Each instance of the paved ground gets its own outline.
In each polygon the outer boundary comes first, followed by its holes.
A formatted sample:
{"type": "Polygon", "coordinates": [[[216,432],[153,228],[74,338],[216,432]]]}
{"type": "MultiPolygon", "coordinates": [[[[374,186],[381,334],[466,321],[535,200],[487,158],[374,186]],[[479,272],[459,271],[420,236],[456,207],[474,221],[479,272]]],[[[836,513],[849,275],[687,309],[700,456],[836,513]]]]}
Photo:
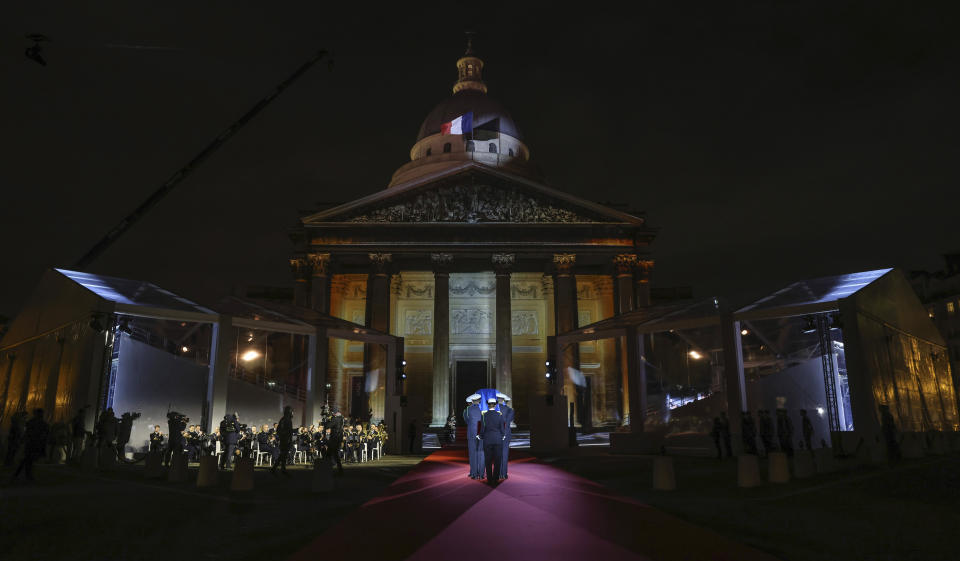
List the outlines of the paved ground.
{"type": "Polygon", "coordinates": [[[324,532],[290,559],[297,561],[322,559],[431,560],[457,559],[472,551],[481,558],[489,551],[497,560],[574,560],[593,559],[614,560],[706,560],[773,561],[774,557],[625,497],[595,483],[539,461],[519,451],[513,451],[509,479],[494,487],[469,479],[465,449],[448,449],[436,452],[388,488],[385,492],[348,515],[344,520],[324,532]],[[379,539],[368,539],[370,529],[380,529],[379,539]]]}
{"type": "Polygon", "coordinates": [[[900,462],[897,466],[869,467],[850,467],[843,472],[827,474],[783,484],[769,484],[748,490],[736,487],[736,461],[699,458],[675,458],[678,489],[672,492],[652,491],[652,457],[610,455],[607,449],[584,449],[565,456],[543,457],[547,463],[600,483],[622,494],[775,555],[787,561],[943,561],[960,559],[958,544],[960,524],[960,455],[950,455],[900,462]]]}
{"type": "Polygon", "coordinates": [[[304,467],[292,468],[289,477],[273,477],[265,470],[256,470],[254,493],[236,494],[229,491],[230,472],[222,473],[217,488],[199,489],[195,488],[196,466],[191,466],[190,483],[176,484],[143,478],[143,465],[124,466],[114,472],[87,474],[72,466],[37,466],[37,484],[8,483],[10,470],[0,470],[0,557],[3,561],[60,559],[91,560],[267,560],[284,558],[364,502],[379,494],[392,482],[422,460],[423,456],[386,456],[381,460],[346,467],[345,476],[335,479],[336,489],[328,495],[310,494],[312,472],[304,467]]]}

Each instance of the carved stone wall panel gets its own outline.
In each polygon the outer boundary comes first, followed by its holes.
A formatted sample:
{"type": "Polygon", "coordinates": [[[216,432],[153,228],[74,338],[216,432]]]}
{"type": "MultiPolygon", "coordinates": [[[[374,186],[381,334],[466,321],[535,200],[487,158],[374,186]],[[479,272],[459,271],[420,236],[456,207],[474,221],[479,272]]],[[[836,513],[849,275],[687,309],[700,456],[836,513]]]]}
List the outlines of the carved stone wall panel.
{"type": "Polygon", "coordinates": [[[542,286],[529,282],[523,283],[512,283],[511,288],[511,298],[515,300],[524,299],[536,299],[541,296],[542,286]]]}
{"type": "Polygon", "coordinates": [[[511,319],[512,335],[517,336],[534,335],[539,335],[539,320],[537,312],[532,310],[517,310],[511,312],[511,319]]]}
{"type": "Polygon", "coordinates": [[[405,327],[404,332],[406,336],[417,336],[432,335],[433,331],[432,325],[433,319],[431,310],[407,310],[405,314],[405,327]]]}
{"type": "Polygon", "coordinates": [[[564,208],[542,196],[535,196],[510,188],[487,185],[456,185],[441,187],[409,195],[393,205],[362,211],[357,215],[347,218],[348,222],[369,223],[414,223],[435,222],[487,223],[491,222],[510,223],[589,223],[610,221],[597,215],[593,216],[564,208]]]}
{"type": "Polygon", "coordinates": [[[412,283],[408,284],[404,284],[402,292],[404,298],[409,299],[422,299],[433,300],[433,290],[434,288],[432,284],[420,283],[412,283]]]}
{"type": "Polygon", "coordinates": [[[451,310],[451,330],[453,335],[490,335],[493,331],[493,315],[488,309],[478,308],[460,308],[451,310]]]}
{"type": "Polygon", "coordinates": [[[488,283],[471,279],[454,281],[452,278],[450,285],[450,294],[456,296],[490,296],[494,295],[496,289],[496,285],[494,281],[488,283]]]}

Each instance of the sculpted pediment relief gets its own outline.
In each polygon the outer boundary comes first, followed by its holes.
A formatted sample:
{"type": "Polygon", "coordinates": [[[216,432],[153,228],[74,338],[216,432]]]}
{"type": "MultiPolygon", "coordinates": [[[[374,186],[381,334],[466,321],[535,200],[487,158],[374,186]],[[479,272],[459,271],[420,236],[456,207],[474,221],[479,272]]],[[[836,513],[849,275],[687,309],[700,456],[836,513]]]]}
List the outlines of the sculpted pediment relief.
{"type": "Polygon", "coordinates": [[[594,215],[586,209],[568,208],[543,196],[504,186],[478,184],[464,185],[440,186],[426,190],[407,194],[382,202],[383,206],[361,209],[340,219],[345,222],[368,223],[577,223],[608,222],[609,218],[594,215]]]}

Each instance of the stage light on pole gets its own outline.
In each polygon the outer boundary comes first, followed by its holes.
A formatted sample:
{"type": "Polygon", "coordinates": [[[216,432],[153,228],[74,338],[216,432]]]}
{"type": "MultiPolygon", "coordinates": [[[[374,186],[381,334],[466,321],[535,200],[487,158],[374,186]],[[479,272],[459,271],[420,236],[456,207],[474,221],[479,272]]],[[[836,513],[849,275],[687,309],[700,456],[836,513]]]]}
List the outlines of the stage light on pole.
{"type": "Polygon", "coordinates": [[[741,330],[741,334],[742,336],[746,336],[749,334],[749,330],[745,328],[741,330]]]}
{"type": "Polygon", "coordinates": [[[183,353],[187,353],[189,350],[190,349],[186,346],[182,346],[181,349],[181,350],[183,353]]]}
{"type": "Polygon", "coordinates": [[[689,356],[695,360],[698,360],[702,358],[702,354],[695,350],[690,350],[689,352],[689,356]]]}
{"type": "Polygon", "coordinates": [[[260,358],[261,354],[255,350],[249,350],[241,355],[241,359],[247,362],[260,358]]]}

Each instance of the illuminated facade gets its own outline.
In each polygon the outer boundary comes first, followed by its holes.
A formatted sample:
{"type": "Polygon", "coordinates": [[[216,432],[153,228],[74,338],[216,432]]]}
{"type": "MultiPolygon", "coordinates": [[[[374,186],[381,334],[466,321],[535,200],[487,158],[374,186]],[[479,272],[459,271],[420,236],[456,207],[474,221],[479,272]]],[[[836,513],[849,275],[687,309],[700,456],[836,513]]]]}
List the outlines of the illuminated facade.
{"type": "MultiPolygon", "coordinates": [[[[437,427],[462,409],[463,398],[481,386],[495,387],[513,397],[519,423],[526,423],[528,399],[545,391],[544,364],[548,356],[548,337],[649,303],[649,248],[655,234],[644,219],[548,188],[510,114],[488,94],[482,78],[483,62],[469,50],[457,63],[458,77],[452,96],[441,102],[424,120],[407,164],[397,169],[386,190],[304,217],[292,235],[294,246],[295,303],[404,338],[407,377],[402,392],[422,400],[429,423],[437,427]],[[444,124],[468,113],[473,115],[473,130],[463,135],[441,133],[444,124]]],[[[617,424],[626,413],[616,344],[584,344],[570,351],[564,394],[575,405],[579,424],[617,424]]],[[[396,365],[386,364],[384,352],[379,347],[332,340],[327,351],[327,399],[354,415],[365,415],[369,407],[375,419],[383,416],[387,376],[395,375],[396,365]]]]}

